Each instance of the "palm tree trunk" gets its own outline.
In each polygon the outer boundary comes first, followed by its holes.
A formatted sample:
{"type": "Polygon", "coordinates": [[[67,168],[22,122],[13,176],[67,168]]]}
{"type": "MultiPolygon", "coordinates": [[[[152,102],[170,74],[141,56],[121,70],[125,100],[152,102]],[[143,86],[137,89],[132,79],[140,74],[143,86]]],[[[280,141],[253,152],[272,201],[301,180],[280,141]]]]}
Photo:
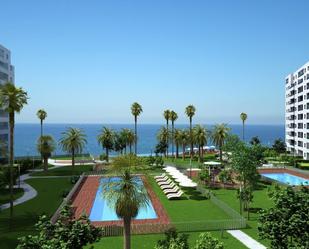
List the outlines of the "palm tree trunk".
{"type": "Polygon", "coordinates": [[[124,223],[124,249],[130,249],[131,247],[131,217],[128,217],[123,219],[124,223]]]}
{"type": "Polygon", "coordinates": [[[179,145],[180,144],[176,143],[176,158],[180,157],[179,156],[179,145]]]}
{"type": "Polygon", "coordinates": [[[183,146],[183,152],[182,157],[184,161],[185,159],[185,144],[181,145],[183,146]]]}
{"type": "Polygon", "coordinates": [[[174,158],[174,121],[172,121],[172,158],[174,158]]]}
{"type": "Polygon", "coordinates": [[[132,154],[132,142],[131,144],[130,142],[129,147],[130,154],[132,154]]]}
{"type": "Polygon", "coordinates": [[[47,172],[48,168],[48,158],[46,157],[44,157],[44,171],[47,172]]]}
{"type": "MultiPolygon", "coordinates": [[[[42,143],[43,129],[43,121],[41,118],[40,122],[41,128],[41,149],[42,147],[42,143]]],[[[43,161],[43,157],[41,153],[41,163],[43,161]]]]}
{"type": "Polygon", "coordinates": [[[199,158],[199,162],[201,162],[201,147],[202,146],[198,145],[199,158]]]}
{"type": "Polygon", "coordinates": [[[134,116],[135,120],[135,155],[137,155],[137,116],[134,116]]]}
{"type": "Polygon", "coordinates": [[[75,162],[75,151],[73,148],[72,153],[72,172],[74,170],[75,162]]]}
{"type": "Polygon", "coordinates": [[[10,218],[13,218],[13,180],[14,154],[14,131],[15,117],[14,112],[10,112],[9,115],[10,134],[10,151],[9,162],[10,168],[9,166],[10,179],[10,183],[9,187],[10,191],[10,218]]]}
{"type": "Polygon", "coordinates": [[[109,162],[109,151],[107,147],[106,149],[106,154],[107,162],[109,162]]]}
{"type": "Polygon", "coordinates": [[[243,141],[245,141],[245,131],[244,127],[245,125],[245,121],[243,119],[242,124],[243,122],[243,128],[242,126],[243,129],[243,133],[242,131],[243,135],[243,141]]]}
{"type": "Polygon", "coordinates": [[[203,162],[204,156],[204,150],[202,145],[201,152],[201,156],[203,162]]]}
{"type": "Polygon", "coordinates": [[[166,157],[168,157],[168,153],[169,149],[168,150],[169,146],[169,131],[168,127],[169,129],[168,124],[168,119],[166,119],[166,125],[167,133],[166,142],[167,146],[166,151],[166,157]]]}
{"type": "Polygon", "coordinates": [[[193,138],[192,134],[193,136],[192,131],[192,117],[190,117],[190,144],[191,142],[190,147],[190,157],[192,161],[193,155],[193,138]]]}
{"type": "Polygon", "coordinates": [[[220,156],[220,161],[222,164],[222,145],[221,141],[219,146],[220,156]]]}

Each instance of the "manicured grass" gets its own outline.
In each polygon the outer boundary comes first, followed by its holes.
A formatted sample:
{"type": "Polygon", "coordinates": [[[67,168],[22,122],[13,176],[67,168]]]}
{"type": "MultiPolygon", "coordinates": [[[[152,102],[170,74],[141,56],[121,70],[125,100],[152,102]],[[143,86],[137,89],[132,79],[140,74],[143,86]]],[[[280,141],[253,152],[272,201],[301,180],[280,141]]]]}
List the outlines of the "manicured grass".
{"type": "Polygon", "coordinates": [[[46,172],[37,172],[30,174],[33,176],[67,176],[76,175],[80,175],[84,172],[87,172],[92,171],[92,165],[76,165],[73,170],[72,166],[64,166],[62,167],[49,170],[46,172]]]}
{"type": "MultiPolygon", "coordinates": [[[[132,249],[153,249],[159,239],[164,239],[164,234],[151,234],[149,235],[132,235],[132,249]]],[[[210,233],[224,243],[224,249],[243,249],[247,248],[241,243],[229,234],[225,232],[223,233],[223,237],[221,237],[221,232],[215,231],[210,233]]],[[[118,249],[123,249],[123,237],[107,237],[100,240],[100,241],[92,245],[96,249],[111,249],[109,248],[118,249]]],[[[193,247],[200,233],[198,231],[193,233],[186,233],[190,236],[188,240],[191,247],[193,247]]],[[[90,246],[85,247],[90,249],[90,246]]]]}
{"type": "Polygon", "coordinates": [[[199,192],[195,191],[185,191],[185,198],[178,200],[168,200],[158,185],[155,181],[153,177],[148,177],[149,182],[153,189],[156,193],[167,212],[170,218],[174,222],[188,222],[213,220],[222,219],[227,219],[230,217],[216,206],[208,199],[205,199],[199,192]]]}
{"type": "Polygon", "coordinates": [[[0,213],[0,249],[11,249],[16,247],[17,243],[17,238],[26,235],[35,233],[34,225],[37,221],[39,216],[43,214],[46,214],[50,216],[54,213],[62,201],[62,193],[63,189],[70,189],[73,185],[70,183],[69,178],[54,178],[50,179],[31,179],[26,181],[38,191],[38,196],[35,198],[23,204],[18,205],[14,207],[14,217],[11,221],[9,218],[9,210],[7,209],[0,213]]]}
{"type": "MultiPolygon", "coordinates": [[[[252,204],[251,202],[251,207],[250,218],[247,222],[248,228],[242,230],[246,233],[263,244],[269,247],[269,241],[263,240],[259,240],[257,227],[258,225],[258,219],[259,213],[258,213],[261,209],[265,209],[270,208],[273,204],[272,200],[268,196],[267,192],[268,186],[273,189],[273,186],[265,185],[261,183],[259,189],[254,191],[254,196],[252,204]]],[[[218,189],[216,190],[212,190],[216,195],[216,196],[238,212],[239,212],[239,201],[236,197],[236,190],[218,189]]],[[[247,212],[245,212],[243,217],[247,218],[247,212]]]]}
{"type": "MultiPolygon", "coordinates": [[[[0,191],[0,205],[7,203],[10,201],[10,196],[9,189],[3,189],[1,190],[0,191]]],[[[24,192],[23,189],[19,188],[14,188],[14,200],[15,200],[22,196],[24,192]]]]}

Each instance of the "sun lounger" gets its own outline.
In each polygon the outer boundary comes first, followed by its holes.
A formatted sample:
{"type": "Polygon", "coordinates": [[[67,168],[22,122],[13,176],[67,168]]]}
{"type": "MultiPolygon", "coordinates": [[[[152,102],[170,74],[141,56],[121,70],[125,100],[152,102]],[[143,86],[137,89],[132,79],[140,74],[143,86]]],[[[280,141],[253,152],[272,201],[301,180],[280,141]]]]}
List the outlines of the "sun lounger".
{"type": "Polygon", "coordinates": [[[167,179],[169,180],[162,182],[158,182],[159,187],[160,186],[165,185],[170,185],[173,181],[171,179],[167,179]]]}
{"type": "Polygon", "coordinates": [[[168,194],[166,195],[169,200],[172,199],[179,198],[183,195],[183,191],[180,190],[179,192],[175,193],[168,194]]]}
{"type": "Polygon", "coordinates": [[[153,177],[156,179],[160,179],[165,177],[166,175],[166,173],[162,173],[161,175],[153,177]]]}
{"type": "Polygon", "coordinates": [[[164,177],[159,179],[156,179],[157,182],[160,182],[168,180],[170,178],[167,176],[164,177]]]}
{"type": "Polygon", "coordinates": [[[170,189],[163,190],[164,194],[165,194],[168,195],[166,194],[176,193],[180,190],[178,186],[174,186],[174,188],[170,189]]]}
{"type": "Polygon", "coordinates": [[[163,190],[167,189],[171,189],[177,185],[173,182],[170,184],[166,185],[162,185],[159,187],[163,190]]]}

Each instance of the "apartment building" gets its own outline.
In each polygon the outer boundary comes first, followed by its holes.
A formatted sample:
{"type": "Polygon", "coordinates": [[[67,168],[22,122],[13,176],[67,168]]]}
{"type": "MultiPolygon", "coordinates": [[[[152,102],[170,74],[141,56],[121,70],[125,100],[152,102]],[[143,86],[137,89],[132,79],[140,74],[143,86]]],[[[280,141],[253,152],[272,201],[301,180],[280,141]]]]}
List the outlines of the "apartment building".
{"type": "Polygon", "coordinates": [[[285,123],[285,138],[287,150],[296,155],[302,156],[305,159],[309,159],[309,61],[295,72],[288,75],[285,80],[285,123]]]}
{"type": "MultiPolygon", "coordinates": [[[[11,55],[10,51],[1,45],[0,46],[0,84],[2,84],[9,81],[13,83],[14,83],[14,68],[11,64],[11,55]]],[[[4,143],[6,147],[9,143],[9,133],[8,124],[9,120],[8,118],[8,114],[6,113],[2,110],[0,110],[0,139],[1,141],[0,146],[3,146],[4,143]]]]}

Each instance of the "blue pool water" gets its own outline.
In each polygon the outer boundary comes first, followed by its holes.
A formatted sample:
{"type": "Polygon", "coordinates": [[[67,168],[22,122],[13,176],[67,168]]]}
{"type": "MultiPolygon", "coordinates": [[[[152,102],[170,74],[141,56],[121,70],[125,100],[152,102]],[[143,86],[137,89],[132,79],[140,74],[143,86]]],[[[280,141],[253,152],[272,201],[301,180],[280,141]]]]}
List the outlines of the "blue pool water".
{"type": "Polygon", "coordinates": [[[301,177],[295,176],[291,174],[287,173],[263,173],[262,176],[272,179],[285,184],[292,185],[309,185],[309,180],[301,177]]]}
{"type": "MultiPolygon", "coordinates": [[[[92,221],[111,221],[120,220],[117,215],[115,211],[111,205],[110,201],[104,199],[104,197],[102,193],[102,185],[107,182],[110,181],[118,181],[121,179],[118,177],[114,177],[110,178],[101,178],[99,188],[98,188],[91,212],[89,218],[92,221]]],[[[147,207],[144,207],[140,208],[139,212],[136,218],[134,219],[153,219],[157,218],[157,215],[154,209],[150,200],[149,199],[149,203],[147,207]]],[[[143,185],[143,182],[140,177],[136,177],[136,180],[138,184],[143,185]]]]}

